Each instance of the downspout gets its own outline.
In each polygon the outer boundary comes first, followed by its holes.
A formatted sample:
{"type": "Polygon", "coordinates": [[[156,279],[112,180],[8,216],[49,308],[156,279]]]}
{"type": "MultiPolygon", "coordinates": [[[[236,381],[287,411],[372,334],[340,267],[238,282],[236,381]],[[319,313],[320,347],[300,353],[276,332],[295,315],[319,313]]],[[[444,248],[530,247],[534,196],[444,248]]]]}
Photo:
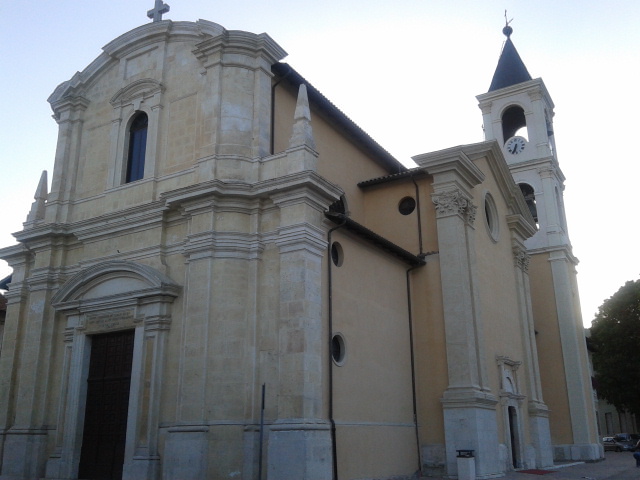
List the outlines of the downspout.
{"type": "Polygon", "coordinates": [[[272,86],[271,93],[271,115],[270,124],[271,128],[270,137],[270,154],[272,155],[274,154],[275,130],[274,126],[275,118],[275,92],[276,88],[292,71],[291,66],[287,65],[288,69],[289,69],[287,73],[279,78],[272,86]]]}
{"type": "MultiPolygon", "coordinates": [[[[418,470],[422,477],[422,464],[420,448],[420,443],[418,422],[415,365],[412,307],[410,272],[422,265],[415,265],[406,271],[407,306],[408,310],[408,318],[410,349],[411,381],[412,387],[413,419],[414,423],[416,442],[416,449],[418,465],[418,470]]],[[[419,257],[424,259],[423,244],[419,188],[415,179],[412,174],[411,179],[415,187],[416,205],[416,209],[418,225],[419,257]]]]}
{"type": "Polygon", "coordinates": [[[328,373],[329,377],[328,414],[331,427],[331,437],[333,466],[333,480],[338,480],[337,450],[335,422],[333,416],[333,363],[332,346],[333,324],[332,289],[332,276],[331,237],[333,232],[346,224],[346,219],[343,219],[342,223],[331,229],[327,232],[328,250],[327,262],[328,268],[328,330],[329,334],[328,343],[328,356],[329,366],[328,373]]]}
{"type": "Polygon", "coordinates": [[[411,384],[412,388],[413,417],[416,443],[416,449],[418,465],[418,470],[422,477],[422,464],[420,448],[419,429],[418,425],[417,402],[415,368],[414,338],[413,333],[412,305],[410,279],[410,273],[415,269],[423,265],[414,265],[406,271],[407,304],[410,347],[411,384]]]}
{"type": "Polygon", "coordinates": [[[422,235],[421,214],[419,188],[417,183],[413,175],[411,175],[411,179],[415,187],[416,202],[417,218],[418,226],[419,254],[418,256],[423,256],[423,239],[422,235]]]}

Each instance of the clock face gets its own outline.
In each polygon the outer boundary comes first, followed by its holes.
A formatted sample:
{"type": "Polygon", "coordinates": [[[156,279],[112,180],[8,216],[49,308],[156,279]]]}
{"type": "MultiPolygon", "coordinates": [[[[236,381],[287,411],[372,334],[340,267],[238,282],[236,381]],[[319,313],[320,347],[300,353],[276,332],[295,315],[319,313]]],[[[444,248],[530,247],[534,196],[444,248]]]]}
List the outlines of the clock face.
{"type": "Polygon", "coordinates": [[[511,154],[516,155],[522,152],[526,145],[526,140],[522,137],[515,136],[508,140],[506,144],[506,148],[507,152],[511,154]]]}

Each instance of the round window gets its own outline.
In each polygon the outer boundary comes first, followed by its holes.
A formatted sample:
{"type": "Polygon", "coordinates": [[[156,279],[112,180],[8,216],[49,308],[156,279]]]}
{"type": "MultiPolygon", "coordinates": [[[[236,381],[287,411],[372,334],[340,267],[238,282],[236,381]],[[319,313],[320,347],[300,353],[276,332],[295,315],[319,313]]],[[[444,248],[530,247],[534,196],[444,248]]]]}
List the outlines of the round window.
{"type": "Polygon", "coordinates": [[[489,234],[494,241],[498,241],[499,229],[498,215],[496,206],[494,201],[491,195],[487,193],[484,200],[484,207],[486,224],[489,234]]]}
{"type": "Polygon", "coordinates": [[[414,198],[410,197],[405,197],[398,203],[398,208],[399,212],[403,215],[409,215],[414,211],[416,206],[416,202],[414,198]]]}
{"type": "Polygon", "coordinates": [[[342,247],[338,242],[333,242],[331,246],[331,258],[335,266],[341,267],[344,259],[344,255],[342,247]]]}
{"type": "Polygon", "coordinates": [[[341,366],[344,364],[346,353],[344,337],[339,332],[332,337],[331,346],[331,352],[332,358],[336,365],[341,366]]]}

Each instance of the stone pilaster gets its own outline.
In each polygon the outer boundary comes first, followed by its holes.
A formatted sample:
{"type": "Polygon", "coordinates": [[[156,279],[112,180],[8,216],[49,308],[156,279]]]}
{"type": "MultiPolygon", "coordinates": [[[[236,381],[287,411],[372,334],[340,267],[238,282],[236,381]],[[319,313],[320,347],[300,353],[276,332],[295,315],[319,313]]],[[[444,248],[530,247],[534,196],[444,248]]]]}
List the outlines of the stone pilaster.
{"type": "Polygon", "coordinates": [[[566,383],[573,442],[569,447],[556,445],[556,459],[567,458],[578,460],[595,460],[601,457],[593,417],[595,411],[584,333],[577,295],[577,289],[574,266],[577,261],[566,249],[558,249],[548,253],[554,287],[558,326],[562,348],[564,374],[566,383]]]}
{"type": "Polygon", "coordinates": [[[447,470],[450,474],[457,470],[456,449],[472,449],[476,451],[478,474],[496,473],[500,465],[488,459],[497,459],[496,447],[498,435],[495,408],[497,400],[489,391],[482,337],[482,323],[480,313],[477,286],[473,223],[477,208],[472,202],[468,194],[457,188],[436,191],[431,198],[436,207],[445,321],[445,332],[449,378],[449,385],[442,398],[444,414],[447,461],[447,470]]]}
{"type": "Polygon", "coordinates": [[[6,419],[5,442],[3,449],[2,474],[29,477],[43,476],[45,471],[48,430],[45,426],[52,420],[46,406],[50,385],[53,380],[50,371],[56,336],[54,313],[50,307],[52,292],[59,284],[59,277],[55,269],[50,266],[55,255],[55,240],[46,237],[34,242],[31,251],[22,258],[25,263],[18,261],[18,268],[14,271],[15,281],[9,296],[9,314],[7,329],[17,340],[15,345],[23,345],[20,349],[13,352],[8,351],[8,360],[13,364],[12,373],[2,378],[13,379],[13,385],[9,387],[13,396],[7,398],[7,407],[13,414],[6,419]],[[13,291],[22,297],[20,304],[13,304],[13,291]],[[20,323],[17,331],[14,322],[20,323]]]}
{"type": "Polygon", "coordinates": [[[2,354],[0,358],[0,472],[7,472],[22,475],[27,466],[23,457],[14,455],[24,454],[26,446],[22,440],[27,439],[15,428],[15,417],[19,406],[15,401],[17,393],[17,379],[20,367],[21,353],[19,346],[26,332],[26,320],[28,313],[28,287],[25,281],[33,261],[32,254],[22,244],[0,250],[0,256],[7,261],[13,270],[11,287],[7,294],[7,315],[5,319],[2,354]]]}
{"type": "Polygon", "coordinates": [[[484,175],[462,151],[456,148],[415,157],[415,161],[434,176],[432,200],[435,206],[443,301],[448,378],[448,386],[441,400],[443,406],[446,452],[446,467],[449,475],[457,475],[456,449],[470,449],[476,451],[476,469],[478,476],[494,475],[503,470],[498,460],[498,437],[496,411],[497,398],[491,394],[487,371],[483,321],[480,301],[475,242],[476,232],[474,225],[477,207],[473,201],[473,189],[484,180],[484,175]]]}
{"type": "Polygon", "coordinates": [[[54,117],[58,123],[59,129],[51,189],[48,199],[48,209],[45,217],[48,223],[65,222],[68,216],[69,202],[73,195],[77,177],[84,113],[89,105],[89,101],[81,96],[68,96],[51,104],[54,111],[54,117]]]}
{"type": "Polygon", "coordinates": [[[529,427],[529,436],[536,464],[529,467],[547,467],[553,465],[553,453],[550,430],[549,417],[549,410],[543,399],[531,300],[529,274],[529,266],[531,258],[524,245],[524,240],[529,234],[522,229],[526,227],[521,216],[512,216],[507,219],[510,227],[514,260],[514,271],[518,298],[519,316],[525,360],[525,376],[527,391],[527,404],[529,427]]]}
{"type": "Polygon", "coordinates": [[[326,407],[323,402],[326,372],[326,326],[323,322],[322,304],[323,292],[322,276],[326,242],[324,230],[318,227],[322,224],[322,213],[335,198],[323,197],[314,192],[311,184],[275,195],[272,199],[281,210],[281,224],[276,242],[280,252],[280,316],[278,326],[279,376],[277,417],[269,432],[268,466],[269,478],[292,480],[301,478],[319,480],[331,478],[332,462],[330,426],[327,417],[326,407]]]}

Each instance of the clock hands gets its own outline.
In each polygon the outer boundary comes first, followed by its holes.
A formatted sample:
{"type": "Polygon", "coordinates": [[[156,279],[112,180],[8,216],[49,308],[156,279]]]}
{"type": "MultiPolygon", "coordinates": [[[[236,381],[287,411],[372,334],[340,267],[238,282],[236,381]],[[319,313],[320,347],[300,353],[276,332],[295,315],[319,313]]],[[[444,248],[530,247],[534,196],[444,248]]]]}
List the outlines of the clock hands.
{"type": "Polygon", "coordinates": [[[506,148],[508,153],[513,154],[519,154],[524,149],[525,145],[524,141],[518,137],[512,139],[507,143],[506,148]]]}

